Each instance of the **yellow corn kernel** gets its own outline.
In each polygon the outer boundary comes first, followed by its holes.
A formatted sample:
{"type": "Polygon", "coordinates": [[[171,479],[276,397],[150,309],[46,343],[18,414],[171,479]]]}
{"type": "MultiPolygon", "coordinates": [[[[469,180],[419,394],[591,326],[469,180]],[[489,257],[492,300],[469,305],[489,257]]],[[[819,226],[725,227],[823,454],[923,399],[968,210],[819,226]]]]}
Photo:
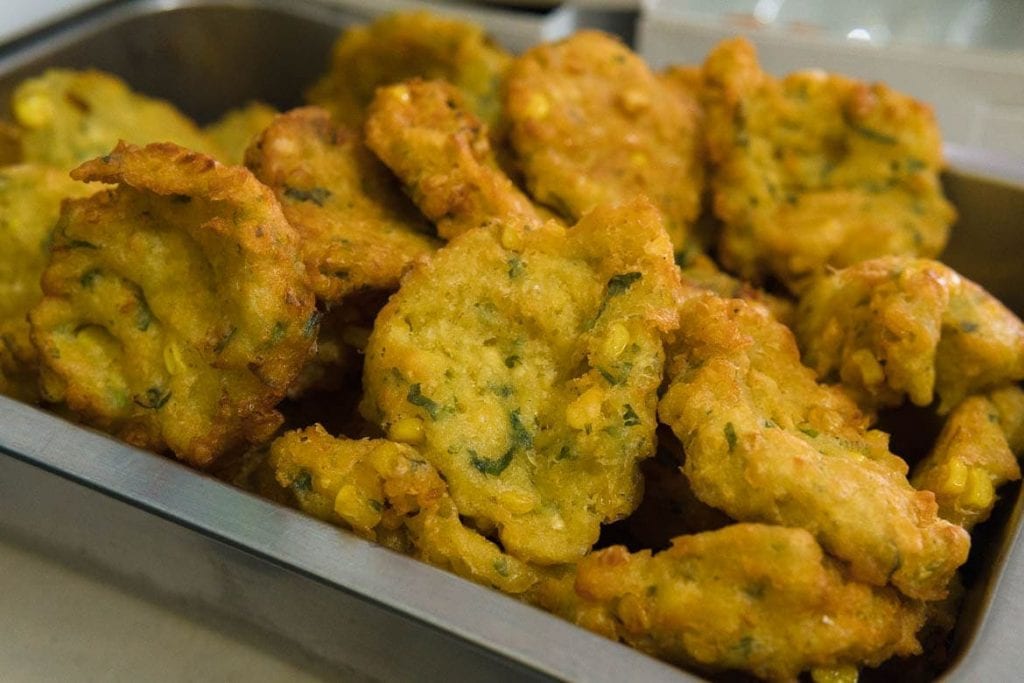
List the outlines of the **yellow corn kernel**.
{"type": "Polygon", "coordinates": [[[513,251],[519,251],[523,246],[523,238],[521,230],[512,225],[505,225],[502,229],[500,237],[500,241],[503,248],[513,251]]]}
{"type": "Polygon", "coordinates": [[[407,417],[399,420],[391,425],[388,432],[389,438],[393,441],[410,444],[417,444],[422,443],[424,436],[424,424],[421,418],[415,417],[407,417]]]}
{"type": "Polygon", "coordinates": [[[372,529],[380,521],[380,515],[360,494],[355,486],[348,484],[340,488],[334,502],[334,510],[340,517],[357,529],[372,529]]]}
{"type": "Polygon", "coordinates": [[[649,97],[643,90],[637,89],[626,89],[620,94],[619,101],[622,108],[627,114],[637,114],[645,110],[649,107],[651,102],[649,97]]]}
{"type": "Polygon", "coordinates": [[[628,631],[632,633],[643,633],[649,631],[651,624],[651,618],[645,606],[640,598],[632,594],[626,594],[619,602],[617,609],[617,613],[628,631]]]}
{"type": "Polygon", "coordinates": [[[884,369],[869,349],[860,349],[851,354],[851,360],[857,367],[863,381],[866,386],[876,386],[882,384],[885,379],[884,369]]]}
{"type": "Polygon", "coordinates": [[[171,342],[164,347],[163,354],[164,363],[168,373],[173,375],[187,371],[187,366],[182,356],[179,346],[175,342],[171,342]]]}
{"type": "Polygon", "coordinates": [[[993,503],[995,496],[994,486],[987,472],[981,468],[971,468],[967,480],[967,484],[959,501],[963,507],[979,510],[987,509],[993,503]]]}
{"type": "Polygon", "coordinates": [[[630,156],[630,163],[634,166],[641,167],[648,163],[648,158],[645,154],[638,152],[633,152],[630,156]]]}
{"type": "Polygon", "coordinates": [[[19,123],[27,128],[40,128],[49,124],[54,119],[54,106],[52,101],[46,94],[32,94],[17,100],[14,104],[14,114],[19,123]]]}
{"type": "Polygon", "coordinates": [[[629,332],[623,324],[617,322],[610,325],[607,330],[606,335],[601,345],[601,355],[606,359],[611,360],[616,358],[623,352],[630,341],[630,336],[629,332]]]}
{"type": "Polygon", "coordinates": [[[536,496],[530,494],[524,491],[514,490],[507,490],[500,493],[497,497],[500,504],[503,508],[512,514],[518,515],[529,513],[537,507],[538,503],[536,496]]]}
{"type": "Polygon", "coordinates": [[[965,488],[967,484],[969,471],[967,466],[961,460],[953,460],[946,466],[946,475],[940,486],[940,492],[955,496],[960,494],[965,488]]]}
{"type": "Polygon", "coordinates": [[[543,95],[539,93],[532,93],[527,103],[525,113],[525,117],[529,119],[541,119],[547,117],[550,112],[550,104],[547,98],[543,95]]]}
{"type": "Polygon", "coordinates": [[[853,666],[836,666],[834,667],[812,669],[810,673],[813,683],[856,683],[859,679],[859,673],[857,668],[853,666]]]}
{"type": "Polygon", "coordinates": [[[566,409],[566,422],[573,429],[582,430],[597,421],[601,414],[601,408],[604,396],[602,391],[596,387],[592,387],[571,403],[566,409]]]}

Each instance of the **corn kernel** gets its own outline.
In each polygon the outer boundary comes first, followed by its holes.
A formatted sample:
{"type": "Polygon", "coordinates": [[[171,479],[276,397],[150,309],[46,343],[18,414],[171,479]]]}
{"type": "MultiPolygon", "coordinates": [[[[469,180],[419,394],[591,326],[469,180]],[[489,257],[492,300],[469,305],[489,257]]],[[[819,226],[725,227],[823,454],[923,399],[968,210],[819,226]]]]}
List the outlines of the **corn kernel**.
{"type": "Polygon", "coordinates": [[[334,502],[334,510],[339,516],[354,527],[359,528],[372,529],[380,519],[380,514],[362,497],[355,486],[348,484],[340,488],[334,502]]]}
{"type": "Polygon", "coordinates": [[[650,99],[646,93],[639,89],[626,89],[621,94],[619,99],[622,109],[628,114],[637,114],[647,109],[650,105],[650,99]]]}
{"type": "Polygon", "coordinates": [[[187,366],[182,356],[181,351],[176,343],[172,342],[164,347],[163,354],[164,363],[168,373],[172,375],[187,371],[187,366]]]}
{"type": "Polygon", "coordinates": [[[603,393],[600,389],[593,387],[585,392],[568,406],[566,410],[566,422],[573,429],[582,430],[597,421],[600,416],[603,399],[603,393]]]}
{"type": "Polygon", "coordinates": [[[630,340],[630,336],[629,332],[623,324],[615,322],[609,326],[601,346],[601,355],[608,360],[615,359],[624,351],[630,340]]]}
{"type": "Polygon", "coordinates": [[[402,443],[413,444],[417,444],[422,443],[424,436],[424,425],[422,419],[415,417],[407,417],[399,420],[391,425],[388,435],[391,440],[402,443]]]}
{"type": "Polygon", "coordinates": [[[881,365],[869,349],[860,349],[851,354],[851,360],[857,367],[866,386],[876,386],[884,382],[885,378],[884,370],[881,365]]]}
{"type": "Polygon", "coordinates": [[[54,108],[52,100],[44,94],[33,94],[18,100],[14,106],[14,114],[19,123],[27,128],[40,128],[49,124],[54,119],[54,108]]]}
{"type": "Polygon", "coordinates": [[[965,488],[967,484],[969,471],[967,466],[961,460],[953,460],[947,465],[946,472],[946,476],[940,487],[941,492],[951,495],[959,495],[965,488]]]}
{"type": "Polygon", "coordinates": [[[528,100],[525,112],[526,119],[541,119],[547,117],[550,112],[550,104],[546,97],[539,93],[533,93],[528,100]]]}
{"type": "Polygon", "coordinates": [[[500,239],[502,247],[508,250],[517,251],[523,247],[523,237],[521,231],[516,227],[512,225],[505,225],[501,232],[500,239]]]}
{"type": "Polygon", "coordinates": [[[968,476],[967,485],[960,500],[962,506],[977,510],[987,509],[994,502],[995,493],[993,484],[987,472],[981,468],[971,468],[968,476]]]}
{"type": "Polygon", "coordinates": [[[537,507],[538,503],[536,496],[530,494],[524,491],[514,490],[507,490],[502,492],[497,496],[499,504],[506,510],[511,513],[517,515],[529,513],[537,507]]]}
{"type": "Polygon", "coordinates": [[[811,670],[811,678],[814,683],[856,683],[859,679],[858,668],[851,666],[837,666],[826,668],[817,668],[811,670]]]}
{"type": "Polygon", "coordinates": [[[639,152],[633,152],[630,156],[630,163],[634,166],[640,167],[645,165],[648,161],[648,157],[644,154],[639,152]]]}

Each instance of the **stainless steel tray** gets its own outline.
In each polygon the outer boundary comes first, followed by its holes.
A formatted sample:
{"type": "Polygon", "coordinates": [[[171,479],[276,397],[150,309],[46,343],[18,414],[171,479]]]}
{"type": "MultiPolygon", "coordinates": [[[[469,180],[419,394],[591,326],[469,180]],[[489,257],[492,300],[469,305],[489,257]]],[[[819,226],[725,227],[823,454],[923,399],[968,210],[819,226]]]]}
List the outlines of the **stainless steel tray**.
{"type": "MultiPolygon", "coordinates": [[[[695,680],[692,676],[505,597],[198,474],[168,459],[142,452],[38,410],[0,397],[0,535],[79,559],[156,598],[194,606],[256,627],[293,656],[297,653],[340,677],[362,676],[392,680],[695,680]]],[[[200,121],[209,121],[230,107],[256,97],[284,108],[299,104],[301,92],[325,67],[329,46],[342,26],[367,19],[366,4],[228,0],[144,0],[110,3],[0,48],[0,109],[6,110],[11,89],[22,79],[52,65],[101,68],[119,74],[141,91],[170,99],[200,121]]],[[[968,570],[969,604],[958,628],[951,680],[1006,679],[1024,669],[1024,558],[1016,540],[1023,503],[1017,487],[1004,492],[999,510],[978,541],[968,570]]],[[[1024,252],[1024,186],[1002,181],[997,178],[951,171],[946,184],[962,215],[946,260],[1021,312],[1024,308],[1020,255],[1024,252]]],[[[985,169],[975,158],[972,169],[985,169]]]]}

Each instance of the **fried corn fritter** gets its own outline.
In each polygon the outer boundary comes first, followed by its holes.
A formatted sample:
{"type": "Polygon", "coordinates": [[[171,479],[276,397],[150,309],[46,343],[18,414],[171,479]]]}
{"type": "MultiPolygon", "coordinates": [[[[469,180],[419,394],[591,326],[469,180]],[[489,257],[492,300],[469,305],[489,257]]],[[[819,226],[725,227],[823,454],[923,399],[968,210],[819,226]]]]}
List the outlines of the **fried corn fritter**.
{"type": "Polygon", "coordinates": [[[840,381],[854,392],[860,403],[870,409],[900,404],[906,395],[915,405],[929,405],[937,392],[941,400],[939,410],[944,414],[968,395],[1024,378],[1024,323],[986,291],[939,262],[905,257],[888,257],[863,262],[814,281],[800,301],[795,329],[807,363],[826,381],[840,381]]]}
{"type": "Polygon", "coordinates": [[[668,550],[653,554],[648,550],[630,554],[624,546],[612,546],[582,558],[577,568],[573,594],[563,597],[546,585],[533,592],[549,591],[540,601],[567,619],[663,659],[708,670],[739,669],[771,680],[796,680],[800,673],[811,668],[874,665],[894,655],[907,655],[921,651],[915,634],[925,620],[922,605],[902,600],[896,591],[851,581],[839,564],[827,556],[806,530],[754,524],[735,524],[718,530],[677,537],[668,550]]]}
{"type": "Polygon", "coordinates": [[[629,204],[595,210],[570,229],[553,222],[529,231],[514,223],[465,232],[411,272],[378,317],[366,351],[363,412],[397,440],[413,443],[446,480],[459,511],[482,525],[495,525],[504,549],[521,559],[546,564],[572,561],[583,555],[597,539],[601,523],[622,518],[637,506],[641,491],[638,461],[653,454],[656,394],[664,364],[661,333],[675,326],[675,300],[681,291],[670,243],[657,209],[640,198],[629,204]]]}
{"type": "Polygon", "coordinates": [[[43,297],[39,282],[47,259],[51,231],[58,218],[62,199],[86,196],[98,189],[73,180],[59,169],[35,164],[25,164],[0,168],[0,299],[0,393],[27,402],[38,401],[36,353],[30,342],[27,312],[43,297]]]}
{"type": "Polygon", "coordinates": [[[825,549],[849,565],[853,579],[876,585],[893,584],[909,597],[926,600],[942,599],[951,576],[966,559],[970,540],[963,529],[939,518],[934,495],[914,490],[906,479],[907,463],[888,451],[888,435],[867,429],[867,419],[841,389],[817,384],[812,370],[801,365],[798,349],[790,331],[762,308],[741,300],[706,295],[690,298],[680,306],[680,325],[674,345],[669,349],[668,388],[659,406],[660,417],[682,441],[686,454],[684,470],[698,498],[740,521],[761,521],[805,528],[813,533],[825,549]]]}
{"type": "Polygon", "coordinates": [[[881,84],[869,84],[821,72],[798,72],[778,81],[761,70],[752,44],[741,38],[720,42],[705,61],[703,97],[715,214],[724,222],[718,253],[726,268],[755,283],[774,276],[794,289],[806,276],[889,254],[932,257],[942,250],[956,212],[943,196],[937,175],[942,165],[940,134],[930,108],[881,84]]]}
{"type": "Polygon", "coordinates": [[[916,488],[934,492],[939,506],[939,515],[968,529],[988,518],[996,501],[996,491],[1002,484],[1021,479],[1021,472],[1016,458],[1024,444],[1015,441],[1016,450],[1012,450],[1008,440],[1024,430],[1024,391],[1013,385],[994,391],[990,396],[971,396],[960,403],[949,415],[931,452],[916,468],[911,481],[916,488]]]}
{"type": "Polygon", "coordinates": [[[78,180],[116,184],[117,188],[65,203],[53,237],[52,254],[42,278],[44,298],[30,313],[33,341],[39,351],[45,399],[65,403],[83,419],[137,446],[157,451],[172,450],[181,460],[204,467],[231,447],[268,438],[281,422],[275,408],[311,353],[319,318],[298,257],[296,238],[272,194],[244,168],[222,166],[209,157],[164,142],[140,148],[122,143],[110,154],[82,165],[71,174],[78,180]]]}
{"type": "Polygon", "coordinates": [[[288,432],[272,443],[269,463],[280,484],[290,491],[296,505],[308,514],[352,530],[364,537],[413,555],[469,579],[514,594],[522,593],[537,580],[529,566],[504,553],[496,545],[462,523],[442,478],[411,446],[380,439],[353,440],[333,437],[317,425],[304,430],[288,432]]]}
{"type": "Polygon", "coordinates": [[[538,45],[513,62],[507,75],[505,99],[510,140],[532,196],[573,221],[600,204],[622,201],[643,192],[663,212],[675,249],[682,250],[686,245],[688,229],[700,212],[703,172],[696,102],[688,106],[681,95],[661,81],[636,54],[615,38],[597,31],[581,31],[562,41],[538,45]]]}
{"type": "Polygon", "coordinates": [[[416,259],[431,255],[440,243],[429,235],[431,226],[410,202],[386,167],[366,148],[358,134],[331,122],[328,112],[315,106],[293,110],[276,118],[260,135],[246,154],[246,164],[259,180],[274,190],[288,220],[300,235],[300,247],[310,281],[318,297],[329,306],[362,289],[396,289],[401,276],[416,259]]]}
{"type": "Polygon", "coordinates": [[[276,109],[262,102],[254,101],[243,106],[229,111],[216,121],[203,129],[203,133],[221,150],[220,161],[235,165],[243,164],[246,150],[257,135],[261,133],[274,119],[279,113],[276,109]]]}
{"type": "Polygon", "coordinates": [[[133,92],[122,80],[110,74],[93,70],[50,69],[40,76],[22,82],[13,93],[11,106],[15,121],[22,127],[21,142],[25,160],[70,169],[87,160],[107,154],[121,139],[138,145],[156,142],[170,142],[220,158],[222,152],[194,123],[169,103],[133,92]]]}
{"type": "Polygon", "coordinates": [[[308,93],[309,102],[325,107],[340,123],[355,127],[362,126],[367,109],[378,88],[414,78],[446,80],[459,90],[475,115],[493,127],[501,116],[500,86],[511,55],[492,41],[479,26],[455,19],[438,17],[424,11],[391,14],[371,24],[347,29],[333,46],[330,70],[308,93]]]}
{"type": "Polygon", "coordinates": [[[543,215],[500,169],[489,143],[486,126],[467,109],[458,91],[451,85],[442,81],[413,80],[377,90],[365,127],[368,147],[402,180],[408,194],[424,214],[436,224],[438,233],[447,240],[468,230],[485,225],[518,223],[533,227],[543,222],[543,215]]]}

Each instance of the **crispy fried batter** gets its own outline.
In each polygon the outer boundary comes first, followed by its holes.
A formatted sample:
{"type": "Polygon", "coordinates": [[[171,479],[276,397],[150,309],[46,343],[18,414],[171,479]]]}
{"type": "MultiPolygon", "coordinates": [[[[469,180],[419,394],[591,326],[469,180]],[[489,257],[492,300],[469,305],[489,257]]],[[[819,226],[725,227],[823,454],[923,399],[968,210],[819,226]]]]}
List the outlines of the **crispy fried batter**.
{"type": "Polygon", "coordinates": [[[170,142],[220,158],[221,150],[199,130],[195,124],[169,103],[134,92],[120,79],[110,74],[93,70],[77,71],[52,68],[40,76],[22,82],[12,95],[12,110],[16,121],[23,129],[21,140],[25,160],[70,169],[87,160],[107,154],[121,139],[139,145],[155,142],[170,142]]]}
{"type": "Polygon", "coordinates": [[[795,303],[789,299],[771,294],[745,281],[736,278],[721,270],[713,260],[698,250],[689,250],[685,254],[677,253],[676,260],[680,266],[684,284],[688,287],[711,292],[723,298],[741,298],[765,307],[778,321],[788,326],[792,325],[796,314],[795,303]]]}
{"type": "Polygon", "coordinates": [[[299,508],[311,515],[352,530],[361,536],[415,556],[469,579],[514,594],[527,590],[536,580],[533,570],[527,565],[502,552],[500,548],[476,531],[464,525],[441,477],[411,446],[384,440],[353,440],[331,437],[320,425],[305,430],[289,432],[272,443],[269,463],[276,473],[279,484],[289,490],[299,508]]]}
{"type": "Polygon", "coordinates": [[[764,521],[809,529],[828,551],[849,564],[853,578],[876,585],[891,582],[909,597],[932,600],[942,598],[951,575],[966,558],[970,540],[964,530],[939,518],[933,494],[915,491],[906,480],[907,465],[887,450],[888,435],[867,429],[867,420],[841,389],[816,384],[812,370],[801,365],[793,334],[761,308],[737,299],[729,300],[707,295],[691,298],[681,305],[678,337],[670,352],[668,376],[670,383],[659,407],[660,416],[682,441],[687,455],[684,469],[698,497],[740,521],[764,521]]]}
{"type": "Polygon", "coordinates": [[[455,19],[438,17],[425,12],[408,12],[389,15],[369,25],[346,29],[334,46],[330,70],[308,93],[309,102],[326,107],[339,122],[356,127],[361,125],[377,88],[416,77],[449,81],[460,91],[476,116],[494,127],[500,115],[499,87],[511,56],[489,38],[479,26],[455,19]]]}
{"type": "Polygon", "coordinates": [[[715,212],[724,222],[719,252],[725,266],[747,279],[761,281],[771,275],[796,288],[804,277],[821,272],[828,266],[843,267],[864,260],[889,254],[935,256],[943,247],[956,212],[943,197],[937,174],[942,164],[939,132],[930,108],[881,84],[869,84],[820,72],[797,72],[780,81],[761,71],[752,44],[740,38],[718,44],[704,64],[704,100],[715,212]]]}
{"type": "Polygon", "coordinates": [[[740,669],[768,679],[795,680],[801,671],[814,667],[874,665],[894,655],[906,655],[921,651],[914,635],[925,619],[921,605],[902,601],[896,591],[850,581],[838,564],[824,554],[812,536],[804,530],[753,524],[736,524],[718,530],[675,538],[671,548],[653,555],[649,550],[631,554],[623,546],[613,546],[590,555],[579,561],[574,592],[567,589],[568,579],[544,581],[529,594],[536,602],[581,625],[664,659],[713,670],[740,669]]]}
{"type": "Polygon", "coordinates": [[[925,259],[887,257],[864,262],[814,281],[800,301],[796,329],[806,361],[824,381],[840,381],[853,390],[860,403],[869,409],[900,404],[906,395],[916,405],[929,405],[937,392],[941,400],[939,412],[946,413],[966,396],[1007,382],[1024,379],[1024,323],[979,286],[940,263],[925,259]]]}
{"type": "Polygon", "coordinates": [[[959,403],[948,417],[932,451],[917,467],[911,481],[916,488],[934,492],[943,518],[969,529],[988,518],[997,499],[996,491],[1002,484],[1021,479],[1021,472],[1016,457],[1022,444],[1015,443],[1019,450],[1014,453],[1007,439],[1024,428],[1024,392],[1018,386],[1008,386],[994,392],[989,396],[972,396],[959,403]]]}
{"type": "Polygon", "coordinates": [[[412,440],[446,479],[460,512],[484,524],[495,524],[505,549],[520,558],[546,564],[576,560],[592,546],[602,523],[623,517],[635,508],[641,494],[638,461],[653,454],[655,391],[660,382],[663,358],[661,332],[673,328],[680,287],[669,240],[656,209],[642,199],[629,204],[595,210],[570,230],[552,222],[531,231],[512,224],[469,231],[455,239],[429,262],[411,272],[379,316],[366,353],[364,414],[401,440],[412,440]]]}
{"type": "Polygon", "coordinates": [[[288,220],[300,235],[300,246],[314,292],[327,304],[335,303],[362,289],[396,289],[402,275],[416,259],[431,255],[439,243],[427,234],[432,227],[402,193],[393,176],[364,145],[358,134],[332,123],[327,112],[315,106],[293,110],[276,118],[248,150],[245,163],[259,179],[274,190],[288,220]]]}
{"type": "Polygon", "coordinates": [[[238,166],[244,162],[245,152],[256,136],[268,126],[278,114],[277,110],[269,105],[258,101],[252,101],[243,106],[228,111],[215,122],[204,127],[203,132],[221,151],[220,161],[238,166]]]}
{"type": "Polygon", "coordinates": [[[62,199],[89,195],[98,189],[73,180],[63,171],[42,165],[24,164],[0,169],[0,294],[0,393],[28,402],[38,401],[36,353],[30,342],[27,312],[43,297],[39,282],[47,258],[51,231],[58,218],[62,199]]]}
{"type": "Polygon", "coordinates": [[[683,89],[669,86],[655,75],[639,57],[617,39],[597,31],[581,31],[564,40],[535,47],[513,62],[506,81],[505,105],[510,126],[510,139],[532,196],[574,221],[600,204],[623,201],[643,192],[663,213],[676,250],[686,246],[688,228],[699,215],[703,176],[698,110],[695,100],[686,101],[683,89]]]}
{"type": "Polygon", "coordinates": [[[379,90],[370,110],[366,125],[367,144],[403,182],[409,195],[426,216],[436,223],[439,235],[449,239],[468,230],[485,225],[518,223],[528,226],[538,226],[543,220],[542,214],[499,168],[488,140],[486,127],[465,106],[457,90],[446,82],[413,80],[379,90]]]}
{"type": "Polygon", "coordinates": [[[268,438],[281,420],[275,408],[311,352],[319,318],[298,257],[296,238],[271,193],[244,168],[222,166],[209,157],[166,143],[139,148],[121,143],[109,156],[86,163],[71,174],[77,179],[118,184],[118,188],[65,204],[54,235],[52,257],[42,279],[44,299],[30,314],[33,341],[40,353],[45,398],[64,402],[91,423],[135,445],[158,451],[169,449],[189,463],[203,467],[232,446],[268,438]]]}

